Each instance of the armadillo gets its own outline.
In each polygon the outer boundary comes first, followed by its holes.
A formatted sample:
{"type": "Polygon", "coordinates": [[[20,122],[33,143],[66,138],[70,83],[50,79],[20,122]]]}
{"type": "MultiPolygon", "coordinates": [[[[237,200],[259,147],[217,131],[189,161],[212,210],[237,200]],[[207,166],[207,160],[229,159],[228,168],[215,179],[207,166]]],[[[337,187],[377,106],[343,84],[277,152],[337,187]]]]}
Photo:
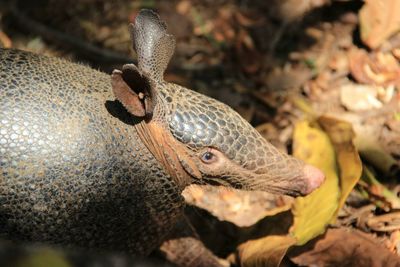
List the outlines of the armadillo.
{"type": "Polygon", "coordinates": [[[174,52],[176,39],[166,31],[166,24],[151,10],[141,10],[130,28],[139,64],[128,64],[109,75],[85,66],[53,57],[9,49],[0,49],[0,237],[4,239],[34,241],[88,248],[124,251],[137,255],[146,255],[160,245],[182,215],[185,203],[181,194],[184,188],[192,183],[219,185],[245,190],[259,190],[296,196],[309,194],[323,182],[325,176],[318,169],[279,151],[263,138],[252,126],[230,107],[216,100],[178,85],[164,81],[163,74],[174,52]]]}

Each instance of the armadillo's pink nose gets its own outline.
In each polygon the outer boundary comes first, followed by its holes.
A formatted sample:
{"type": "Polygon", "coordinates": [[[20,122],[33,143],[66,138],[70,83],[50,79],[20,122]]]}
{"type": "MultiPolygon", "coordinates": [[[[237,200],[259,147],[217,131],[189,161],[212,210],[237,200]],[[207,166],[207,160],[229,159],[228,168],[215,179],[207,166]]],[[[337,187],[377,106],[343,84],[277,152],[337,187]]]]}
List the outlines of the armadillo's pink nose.
{"type": "Polygon", "coordinates": [[[308,194],[310,193],[319,187],[324,181],[325,179],[325,175],[318,169],[310,165],[305,165],[304,169],[303,170],[305,179],[306,179],[308,185],[304,192],[301,193],[308,194]]]}

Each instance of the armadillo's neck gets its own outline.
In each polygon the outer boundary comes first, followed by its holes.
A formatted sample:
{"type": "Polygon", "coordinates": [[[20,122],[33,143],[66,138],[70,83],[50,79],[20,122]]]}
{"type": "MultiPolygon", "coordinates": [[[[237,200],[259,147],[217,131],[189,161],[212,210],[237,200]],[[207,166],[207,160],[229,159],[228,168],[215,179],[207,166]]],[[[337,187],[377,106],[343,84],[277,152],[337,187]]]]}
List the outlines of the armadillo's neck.
{"type": "Polygon", "coordinates": [[[180,158],[184,153],[181,146],[169,133],[163,126],[156,122],[151,121],[147,123],[143,121],[135,126],[139,136],[143,142],[156,159],[161,163],[166,171],[175,181],[178,186],[182,190],[191,183],[191,178],[190,176],[181,165],[180,158]]]}
{"type": "Polygon", "coordinates": [[[164,167],[166,171],[175,181],[182,190],[187,186],[192,183],[192,176],[193,172],[188,172],[186,169],[195,170],[196,176],[199,176],[200,174],[195,165],[186,151],[185,145],[178,141],[171,133],[169,125],[170,119],[173,115],[176,105],[173,100],[178,88],[170,87],[170,84],[163,82],[157,82],[157,87],[156,102],[153,114],[150,120],[143,120],[135,126],[139,136],[143,142],[153,155],[164,167]]]}

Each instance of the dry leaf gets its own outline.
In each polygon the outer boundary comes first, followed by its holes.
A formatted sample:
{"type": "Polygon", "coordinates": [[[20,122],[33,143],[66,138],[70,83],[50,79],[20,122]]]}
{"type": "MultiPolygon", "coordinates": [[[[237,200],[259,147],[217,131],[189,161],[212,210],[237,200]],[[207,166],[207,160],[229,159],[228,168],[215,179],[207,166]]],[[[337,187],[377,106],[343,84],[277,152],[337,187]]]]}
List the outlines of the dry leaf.
{"type": "Polygon", "coordinates": [[[190,1],[186,0],[183,0],[176,4],[176,10],[179,14],[183,15],[187,15],[190,11],[192,7],[192,3],[190,1]]]}
{"type": "Polygon", "coordinates": [[[274,14],[272,15],[278,16],[282,20],[288,22],[292,22],[301,18],[309,11],[315,8],[321,7],[329,2],[326,0],[287,0],[283,1],[279,0],[274,2],[275,5],[272,5],[274,14]]]}
{"type": "Polygon", "coordinates": [[[369,195],[370,202],[376,199],[381,203],[381,208],[386,210],[393,209],[400,209],[400,198],[394,193],[388,189],[382,184],[378,181],[374,175],[369,169],[366,165],[363,166],[362,181],[366,184],[364,188],[369,195]]]}
{"type": "Polygon", "coordinates": [[[261,25],[265,22],[265,17],[263,16],[257,16],[257,14],[253,14],[248,11],[247,12],[245,11],[238,10],[238,11],[234,13],[234,15],[237,21],[241,26],[248,27],[260,26],[261,25]]]}
{"type": "Polygon", "coordinates": [[[326,227],[332,219],[337,209],[340,191],[338,181],[339,181],[335,159],[335,153],[329,138],[324,132],[319,129],[311,127],[310,122],[303,121],[296,124],[294,132],[294,156],[301,159],[306,162],[315,166],[322,170],[326,177],[324,184],[319,188],[309,195],[305,197],[300,197],[295,200],[292,210],[294,217],[294,223],[290,231],[292,235],[296,237],[297,241],[297,245],[302,245],[318,235],[324,232],[326,227]]]}
{"type": "Polygon", "coordinates": [[[226,221],[231,222],[238,226],[243,227],[250,226],[254,224],[258,221],[267,216],[272,216],[276,214],[290,209],[290,205],[277,205],[280,204],[277,199],[282,197],[265,192],[252,192],[236,190],[230,188],[201,185],[192,185],[184,189],[183,193],[186,203],[199,207],[208,211],[222,221],[226,221]]]}
{"type": "Polygon", "coordinates": [[[386,53],[380,52],[368,54],[366,50],[360,49],[352,49],[349,53],[349,65],[352,76],[360,83],[377,85],[386,86],[396,84],[398,84],[400,79],[400,65],[394,56],[390,53],[386,53]]]}
{"type": "Polygon", "coordinates": [[[264,81],[268,89],[279,92],[290,89],[298,88],[311,78],[313,74],[310,68],[299,66],[301,67],[295,67],[290,65],[283,69],[279,68],[275,68],[265,76],[264,81]]]}
{"type": "Polygon", "coordinates": [[[291,251],[290,259],[297,264],[303,266],[313,266],[317,267],[328,266],[369,267],[391,267],[400,266],[400,258],[397,256],[389,252],[384,246],[380,245],[378,240],[358,230],[342,229],[329,229],[326,234],[311,242],[304,247],[291,251]]]}
{"type": "Polygon", "coordinates": [[[4,31],[0,30],[0,47],[9,48],[11,48],[13,44],[12,40],[9,37],[4,31]]]}
{"type": "Polygon", "coordinates": [[[394,252],[395,253],[400,256],[400,230],[399,230],[392,232],[390,236],[390,240],[386,243],[390,251],[394,252]]]}
{"type": "Polygon", "coordinates": [[[371,229],[378,232],[390,232],[398,230],[400,230],[400,212],[393,212],[391,213],[390,213],[372,217],[367,220],[367,226],[371,229]]]}
{"type": "MultiPolygon", "coordinates": [[[[382,126],[378,123],[369,123],[368,121],[364,121],[363,118],[356,114],[350,113],[330,113],[329,115],[336,118],[347,121],[352,124],[355,134],[355,138],[354,143],[358,151],[362,158],[379,170],[388,175],[392,175],[392,171],[397,169],[398,165],[395,159],[391,156],[389,152],[386,152],[381,143],[381,137],[382,126]]],[[[391,105],[386,105],[382,109],[389,107],[389,110],[396,110],[396,108],[391,105]]]]}
{"type": "Polygon", "coordinates": [[[350,123],[332,118],[321,116],[318,121],[325,131],[328,134],[336,152],[338,162],[340,171],[340,178],[341,194],[338,208],[336,212],[336,216],[341,207],[343,206],[348,196],[361,177],[362,169],[362,164],[356,148],[353,142],[355,135],[351,124],[350,123]]]}
{"type": "Polygon", "coordinates": [[[237,35],[235,43],[235,47],[238,59],[241,67],[246,73],[253,74],[257,72],[261,68],[260,53],[256,48],[253,40],[248,31],[242,28],[237,35]]]}
{"type": "Polygon", "coordinates": [[[278,267],[289,247],[295,244],[296,240],[290,236],[268,236],[263,238],[255,240],[251,240],[239,246],[238,251],[240,259],[241,265],[239,266],[248,267],[278,267]]]}
{"type": "Polygon", "coordinates": [[[361,156],[369,163],[381,171],[386,174],[390,174],[394,168],[398,165],[396,161],[390,154],[386,152],[380,144],[378,137],[373,133],[373,126],[369,127],[366,125],[360,125],[355,128],[356,134],[355,144],[361,156]]]}
{"type": "Polygon", "coordinates": [[[378,99],[378,93],[379,87],[372,85],[362,85],[353,83],[343,84],[345,85],[340,86],[340,100],[343,106],[345,106],[348,110],[353,111],[359,111],[380,108],[384,105],[378,99]]]}
{"type": "Polygon", "coordinates": [[[365,0],[365,4],[361,9],[359,13],[360,21],[360,27],[361,37],[362,41],[372,49],[376,48],[380,45],[389,37],[400,30],[400,1],[396,0],[365,0]]]}

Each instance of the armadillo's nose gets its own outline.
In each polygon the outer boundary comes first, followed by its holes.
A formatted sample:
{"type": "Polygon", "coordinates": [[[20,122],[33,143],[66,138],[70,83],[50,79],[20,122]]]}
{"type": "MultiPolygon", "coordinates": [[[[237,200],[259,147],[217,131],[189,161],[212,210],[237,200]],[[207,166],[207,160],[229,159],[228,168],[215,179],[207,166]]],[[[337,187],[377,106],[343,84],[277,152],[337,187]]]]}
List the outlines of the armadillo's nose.
{"type": "Polygon", "coordinates": [[[307,182],[307,186],[302,194],[306,195],[310,193],[316,189],[323,183],[325,179],[325,175],[318,169],[317,168],[310,165],[305,165],[303,170],[304,174],[304,176],[307,182]]]}

